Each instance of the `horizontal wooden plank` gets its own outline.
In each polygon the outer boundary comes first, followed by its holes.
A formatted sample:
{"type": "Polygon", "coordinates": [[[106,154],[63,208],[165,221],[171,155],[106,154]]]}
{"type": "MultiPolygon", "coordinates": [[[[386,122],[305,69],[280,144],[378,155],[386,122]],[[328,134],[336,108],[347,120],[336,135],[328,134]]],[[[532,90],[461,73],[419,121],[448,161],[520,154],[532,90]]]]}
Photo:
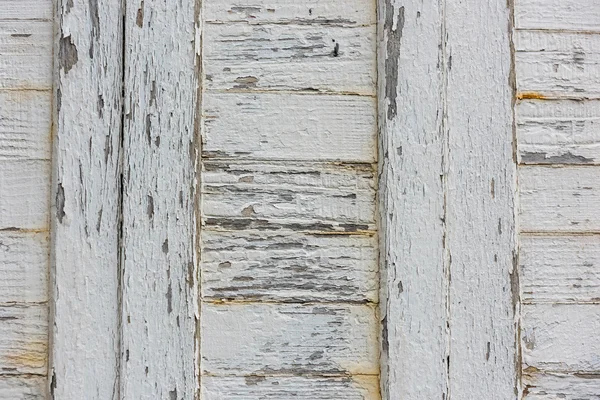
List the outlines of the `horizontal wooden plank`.
{"type": "Polygon", "coordinates": [[[48,233],[21,232],[15,231],[0,231],[0,277],[0,303],[25,302],[43,302],[48,300],[48,276],[49,252],[48,233]]]}
{"type": "Polygon", "coordinates": [[[201,313],[201,327],[202,355],[201,370],[204,374],[217,375],[223,374],[230,375],[242,374],[275,375],[327,374],[335,375],[377,374],[379,370],[378,359],[378,326],[375,309],[365,305],[348,305],[258,304],[233,304],[225,305],[203,303],[201,313]]]}
{"type": "Polygon", "coordinates": [[[521,274],[520,280],[521,286],[521,299],[525,302],[557,302],[561,303],[594,302],[600,302],[600,236],[538,236],[522,235],[520,239],[520,253],[519,258],[521,274]]]}
{"type": "Polygon", "coordinates": [[[10,91],[0,91],[0,160],[15,159],[50,159],[51,153],[51,91],[10,91]]]}
{"type": "Polygon", "coordinates": [[[46,377],[4,376],[0,376],[0,398],[8,400],[42,400],[46,399],[46,377]]]}
{"type": "Polygon", "coordinates": [[[48,229],[50,171],[50,161],[0,161],[0,229],[20,228],[25,229],[48,229]]]}
{"type": "Polygon", "coordinates": [[[316,25],[299,26],[295,25],[255,25],[231,24],[206,24],[204,30],[204,70],[206,78],[205,85],[208,89],[260,91],[269,90],[318,91],[375,95],[376,71],[375,56],[376,48],[375,37],[376,33],[375,26],[353,28],[316,25]]]}
{"type": "Polygon", "coordinates": [[[341,399],[348,400],[379,400],[378,380],[377,376],[325,377],[271,377],[257,376],[235,377],[219,377],[207,376],[202,378],[202,400],[253,400],[276,399],[321,400],[341,399]]]}
{"type": "Polygon", "coordinates": [[[522,305],[522,330],[521,334],[524,370],[531,366],[540,370],[562,372],[571,371],[575,372],[600,373],[600,304],[584,304],[564,305],[536,304],[534,305],[522,305]]]}
{"type": "Polygon", "coordinates": [[[523,399],[528,400],[600,400],[600,375],[580,373],[567,374],[555,373],[546,373],[539,371],[535,371],[534,373],[523,373],[523,382],[524,394],[523,399]]]}
{"type": "Polygon", "coordinates": [[[48,340],[48,312],[47,305],[22,305],[17,306],[0,306],[0,374],[46,374],[48,340]]]}
{"type": "Polygon", "coordinates": [[[3,21],[0,25],[0,89],[50,89],[52,85],[52,56],[53,26],[51,21],[3,21]]]}
{"type": "Polygon", "coordinates": [[[521,97],[584,98],[600,98],[600,35],[593,35],[581,33],[533,31],[517,31],[515,35],[517,87],[521,97]]]}
{"type": "Polygon", "coordinates": [[[339,168],[333,165],[308,163],[304,164],[274,162],[266,163],[218,162],[204,163],[204,172],[202,180],[202,212],[206,226],[228,229],[232,218],[242,217],[246,222],[254,220],[264,228],[280,229],[284,227],[297,230],[314,229],[328,230],[328,226],[336,225],[351,231],[375,229],[375,197],[374,178],[375,172],[370,164],[348,165],[339,168]]]}
{"type": "Polygon", "coordinates": [[[202,234],[201,290],[204,298],[238,300],[305,301],[322,301],[375,302],[377,298],[377,238],[361,235],[310,235],[287,231],[279,232],[219,232],[204,230],[202,234]]]}
{"type": "Polygon", "coordinates": [[[52,19],[52,10],[53,0],[0,0],[0,20],[19,20],[30,19],[52,19]]]}
{"type": "Polygon", "coordinates": [[[515,24],[518,29],[554,29],[575,30],[600,31],[600,10],[595,0],[519,0],[515,2],[515,24]]]}
{"type": "Polygon", "coordinates": [[[376,106],[375,99],[370,97],[339,95],[265,94],[221,93],[205,92],[203,101],[205,130],[203,140],[203,158],[218,157],[234,157],[238,159],[253,159],[367,162],[374,162],[376,154],[376,106]]]}
{"type": "Polygon", "coordinates": [[[244,22],[256,24],[265,23],[296,24],[305,24],[342,25],[351,26],[375,24],[376,18],[376,1],[354,0],[263,0],[259,2],[255,0],[205,0],[203,4],[203,12],[205,21],[214,22],[244,22]]]}
{"type": "Polygon", "coordinates": [[[520,156],[520,162],[526,164],[595,164],[600,163],[600,101],[596,100],[577,101],[573,100],[537,100],[533,99],[518,102],[516,109],[518,147],[520,156]]]}
{"type": "Polygon", "coordinates": [[[600,208],[600,167],[553,167],[529,166],[520,168],[519,172],[520,194],[520,227],[521,231],[560,232],[579,232],[600,231],[600,220],[597,216],[600,208]]]}

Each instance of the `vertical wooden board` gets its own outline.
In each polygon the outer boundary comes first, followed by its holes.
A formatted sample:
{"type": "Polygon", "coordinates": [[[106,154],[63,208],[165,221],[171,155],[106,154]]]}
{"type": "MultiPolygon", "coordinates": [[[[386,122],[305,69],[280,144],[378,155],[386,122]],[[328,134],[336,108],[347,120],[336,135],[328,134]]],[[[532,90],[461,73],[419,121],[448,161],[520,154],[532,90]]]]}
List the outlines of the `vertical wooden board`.
{"type": "Polygon", "coordinates": [[[40,159],[49,160],[51,153],[51,101],[52,95],[50,91],[29,91],[11,90],[9,91],[0,91],[0,160],[17,159],[40,159]]]}
{"type": "Polygon", "coordinates": [[[33,374],[40,375],[45,375],[47,371],[48,341],[48,314],[47,305],[22,305],[0,306],[0,376],[5,375],[33,374]]]}
{"type": "Polygon", "coordinates": [[[596,374],[580,373],[576,372],[572,373],[545,373],[537,370],[532,373],[526,373],[523,378],[524,394],[522,399],[527,400],[600,400],[600,375],[596,374]]]}
{"type": "Polygon", "coordinates": [[[21,0],[17,1],[13,0],[0,0],[0,21],[13,20],[41,20],[39,19],[50,20],[52,17],[52,0],[21,0]]]}
{"type": "Polygon", "coordinates": [[[53,26],[50,21],[37,21],[26,20],[22,21],[3,21],[0,25],[0,89],[12,88],[29,89],[50,89],[52,85],[52,32],[53,26]]]}
{"type": "Polygon", "coordinates": [[[449,394],[453,399],[479,399],[493,397],[497,399],[514,399],[518,394],[515,315],[518,292],[514,293],[513,280],[517,280],[515,212],[516,174],[516,162],[513,158],[513,96],[511,82],[510,10],[505,0],[486,2],[469,0],[462,2],[447,2],[446,9],[447,105],[448,152],[446,205],[447,247],[450,262],[449,281],[449,307],[448,312],[450,336],[449,371],[449,394]]]}
{"type": "Polygon", "coordinates": [[[440,399],[447,395],[446,332],[446,282],[443,243],[444,238],[443,149],[442,111],[443,73],[441,56],[442,20],[442,9],[439,3],[410,1],[401,6],[390,0],[381,0],[379,4],[380,15],[379,28],[379,104],[380,144],[381,275],[382,359],[381,382],[383,399],[440,399]]]}
{"type": "Polygon", "coordinates": [[[534,304],[532,305],[523,305],[521,334],[524,370],[530,367],[545,371],[565,372],[570,371],[582,373],[596,374],[600,372],[600,316],[600,304],[567,304],[563,305],[549,304],[534,304]]]}
{"type": "Polygon", "coordinates": [[[119,0],[78,1],[64,0],[57,3],[57,28],[55,41],[54,160],[52,196],[53,206],[51,217],[53,227],[52,244],[52,306],[51,389],[55,400],[80,399],[118,399],[119,331],[118,327],[119,249],[118,227],[119,223],[119,164],[122,66],[122,14],[119,0]]]}
{"type": "Polygon", "coordinates": [[[123,317],[121,385],[121,398],[150,398],[193,399],[197,389],[196,338],[197,290],[196,268],[195,193],[196,134],[195,123],[197,80],[195,45],[195,1],[187,0],[175,3],[164,0],[147,0],[127,3],[125,32],[126,36],[125,111],[124,143],[123,268],[123,317]]]}
{"type": "Polygon", "coordinates": [[[40,303],[48,300],[48,281],[49,251],[48,234],[44,232],[38,233],[14,231],[0,231],[0,277],[0,303],[40,303]]]}
{"type": "Polygon", "coordinates": [[[14,400],[46,400],[46,377],[20,377],[0,376],[0,398],[14,400]]]}
{"type": "Polygon", "coordinates": [[[521,235],[520,240],[520,253],[519,258],[521,278],[521,298],[524,303],[579,303],[600,302],[600,237],[596,235],[587,236],[573,236],[561,235],[557,236],[521,235]]]}
{"type": "Polygon", "coordinates": [[[577,101],[573,100],[539,100],[531,99],[519,101],[516,107],[518,148],[520,157],[520,162],[524,164],[600,164],[600,100],[577,101]]]}
{"type": "Polygon", "coordinates": [[[573,30],[600,32],[600,11],[595,0],[517,0],[515,3],[515,20],[516,28],[521,29],[573,30]]]}

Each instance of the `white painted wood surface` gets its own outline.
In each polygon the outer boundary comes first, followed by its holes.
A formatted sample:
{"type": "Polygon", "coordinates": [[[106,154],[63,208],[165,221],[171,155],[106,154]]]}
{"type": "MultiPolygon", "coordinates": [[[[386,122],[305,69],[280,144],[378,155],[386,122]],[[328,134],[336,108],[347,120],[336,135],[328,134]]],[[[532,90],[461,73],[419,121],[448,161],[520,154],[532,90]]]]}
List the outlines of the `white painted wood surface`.
{"type": "Polygon", "coordinates": [[[0,378],[0,398],[4,399],[19,400],[31,400],[46,399],[46,377],[14,377],[4,376],[0,378]]]}
{"type": "Polygon", "coordinates": [[[591,32],[600,32],[600,10],[594,0],[517,0],[515,3],[515,19],[516,27],[520,29],[561,30],[588,31],[591,32]]]}
{"type": "Polygon", "coordinates": [[[27,304],[0,306],[0,376],[9,375],[45,375],[47,365],[48,337],[48,313],[46,304],[35,305],[27,304]]]}
{"type": "Polygon", "coordinates": [[[123,198],[123,250],[121,376],[121,398],[193,399],[198,388],[196,345],[197,304],[196,213],[195,173],[197,144],[196,117],[197,68],[196,59],[196,19],[198,11],[194,1],[146,0],[138,3],[128,2],[125,17],[124,135],[123,198]]]}
{"type": "Polygon", "coordinates": [[[529,367],[523,376],[524,386],[524,397],[529,400],[553,400],[557,399],[572,400],[596,400],[600,399],[600,380],[597,374],[591,374],[576,372],[571,374],[561,373],[540,373],[534,368],[529,367]]]}
{"type": "Polygon", "coordinates": [[[119,281],[119,154],[120,140],[122,63],[121,50],[123,37],[121,11],[117,2],[111,0],[86,2],[65,0],[58,2],[55,40],[54,123],[55,131],[51,221],[53,225],[52,248],[52,297],[53,301],[50,394],[55,399],[119,399],[119,307],[118,303],[119,281]]]}

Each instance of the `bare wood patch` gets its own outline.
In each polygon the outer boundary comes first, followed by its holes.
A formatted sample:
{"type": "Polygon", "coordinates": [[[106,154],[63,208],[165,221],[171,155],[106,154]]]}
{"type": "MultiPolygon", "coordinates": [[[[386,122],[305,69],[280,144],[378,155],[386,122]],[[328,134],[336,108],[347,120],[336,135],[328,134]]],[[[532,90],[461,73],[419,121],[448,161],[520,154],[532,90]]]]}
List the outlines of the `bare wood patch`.
{"type": "Polygon", "coordinates": [[[38,305],[0,306],[0,375],[33,374],[46,375],[48,349],[48,314],[47,305],[38,305]]]}

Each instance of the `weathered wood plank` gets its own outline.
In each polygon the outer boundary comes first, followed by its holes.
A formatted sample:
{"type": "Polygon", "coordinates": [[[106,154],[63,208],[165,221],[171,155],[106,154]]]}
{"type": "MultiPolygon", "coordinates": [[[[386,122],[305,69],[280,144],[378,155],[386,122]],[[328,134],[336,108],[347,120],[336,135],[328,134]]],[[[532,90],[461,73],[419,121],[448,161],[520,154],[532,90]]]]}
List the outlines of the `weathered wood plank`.
{"type": "Polygon", "coordinates": [[[561,167],[563,168],[530,166],[531,167],[521,167],[519,172],[520,208],[520,230],[529,232],[533,231],[548,232],[579,232],[600,231],[600,221],[597,217],[597,213],[600,208],[600,188],[599,169],[595,167],[561,167]]]}
{"type": "Polygon", "coordinates": [[[228,23],[226,24],[206,24],[204,28],[204,43],[203,61],[206,80],[206,88],[237,91],[272,90],[313,91],[374,95],[376,75],[375,56],[375,26],[352,28],[316,25],[256,25],[228,23]]]}
{"type": "Polygon", "coordinates": [[[0,375],[25,374],[34,374],[45,375],[47,370],[48,340],[48,305],[13,305],[11,306],[0,306],[0,375]]]}
{"type": "Polygon", "coordinates": [[[202,4],[206,22],[245,22],[255,24],[268,23],[291,24],[303,25],[308,24],[315,25],[320,24],[330,26],[356,26],[374,24],[376,19],[375,2],[362,0],[259,0],[207,0],[202,4]]]}
{"type": "Polygon", "coordinates": [[[51,99],[52,95],[50,91],[14,91],[0,91],[0,160],[17,159],[40,159],[49,160],[51,152],[51,99]]]}
{"type": "Polygon", "coordinates": [[[122,84],[122,13],[118,1],[111,0],[87,1],[62,0],[57,2],[55,50],[54,112],[55,136],[53,157],[54,161],[52,197],[53,205],[51,219],[53,227],[52,246],[52,316],[51,383],[54,399],[59,400],[91,398],[96,399],[118,399],[119,331],[119,306],[118,302],[119,276],[119,158],[122,84]]]}
{"type": "Polygon", "coordinates": [[[23,20],[44,19],[48,20],[52,19],[52,0],[21,0],[17,1],[13,0],[0,0],[0,21],[15,20],[23,20]]]}
{"type": "Polygon", "coordinates": [[[195,168],[196,164],[196,128],[195,121],[197,81],[196,49],[201,45],[195,42],[197,9],[193,0],[175,2],[164,0],[147,0],[127,3],[125,32],[126,47],[124,151],[123,256],[123,321],[121,377],[121,398],[193,399],[197,390],[196,331],[197,297],[195,168]]]}
{"type": "Polygon", "coordinates": [[[310,235],[287,230],[275,232],[242,231],[238,232],[218,232],[203,230],[202,235],[202,251],[201,288],[203,297],[207,299],[287,301],[292,302],[318,301],[377,302],[377,241],[375,237],[363,235],[310,235]]]}
{"type": "Polygon", "coordinates": [[[218,157],[233,157],[239,159],[252,158],[276,160],[293,160],[371,162],[375,161],[376,130],[375,99],[370,97],[341,95],[259,94],[239,94],[206,92],[203,98],[204,119],[203,158],[218,157]]]}
{"type": "Polygon", "coordinates": [[[518,147],[520,156],[520,162],[526,164],[600,164],[600,101],[594,100],[581,101],[569,100],[521,100],[516,107],[518,147]]]}
{"type": "Polygon", "coordinates": [[[378,376],[357,376],[348,377],[291,377],[279,376],[271,377],[257,376],[235,377],[218,377],[208,376],[203,378],[202,399],[209,400],[261,400],[272,399],[327,400],[335,399],[354,400],[379,400],[378,376]]]}
{"type": "Polygon", "coordinates": [[[303,225],[308,230],[328,230],[337,227],[346,231],[375,230],[375,207],[374,168],[369,164],[340,166],[310,163],[248,163],[223,161],[218,163],[204,163],[204,172],[202,180],[202,208],[203,218],[207,226],[227,229],[239,216],[241,227],[246,222],[255,220],[263,228],[280,229],[284,227],[301,230],[303,225]]]}
{"type": "Polygon", "coordinates": [[[531,373],[526,372],[523,377],[524,394],[523,399],[528,400],[598,400],[600,399],[600,375],[581,373],[566,374],[556,373],[547,373],[536,371],[531,373]]]}
{"type": "Polygon", "coordinates": [[[0,231],[0,277],[0,303],[20,303],[31,302],[36,303],[48,301],[48,279],[49,251],[48,234],[44,232],[39,233],[12,231],[0,231]]]}
{"type": "Polygon", "coordinates": [[[48,209],[50,184],[49,180],[50,172],[50,161],[0,161],[0,229],[19,228],[23,229],[48,230],[48,209]]]}
{"type": "Polygon", "coordinates": [[[325,304],[306,305],[298,304],[236,304],[224,305],[203,303],[201,312],[202,370],[204,374],[215,375],[225,374],[290,375],[321,374],[333,375],[378,374],[378,339],[377,328],[373,322],[375,318],[375,309],[367,305],[325,304]]]}
{"type": "Polygon", "coordinates": [[[600,35],[581,33],[553,32],[539,31],[516,31],[515,36],[515,52],[517,85],[520,97],[529,98],[549,97],[554,98],[600,98],[600,35]]]}
{"type": "Polygon", "coordinates": [[[593,304],[560,305],[542,304],[524,305],[522,309],[522,334],[521,332],[524,369],[531,367],[547,371],[589,373],[599,374],[600,370],[600,317],[600,305],[593,304]]]}
{"type": "Polygon", "coordinates": [[[522,235],[520,239],[520,254],[519,259],[521,275],[521,297],[523,302],[532,303],[544,302],[557,303],[571,303],[600,302],[600,236],[542,236],[522,235]]]}
{"type": "Polygon", "coordinates": [[[442,127],[443,73],[441,48],[442,28],[442,8],[440,3],[409,1],[399,7],[389,0],[380,0],[378,69],[379,77],[380,182],[379,191],[381,218],[380,230],[381,278],[381,298],[380,303],[382,331],[381,346],[381,386],[383,400],[406,399],[440,399],[447,396],[446,332],[446,297],[447,283],[444,248],[444,190],[442,176],[444,172],[443,160],[444,132],[442,127]]]}
{"type": "Polygon", "coordinates": [[[543,29],[566,30],[595,31],[600,32],[600,11],[595,0],[519,0],[515,2],[515,20],[516,28],[521,29],[543,29]]]}
{"type": "Polygon", "coordinates": [[[0,25],[0,89],[50,89],[52,85],[52,48],[53,26],[51,21],[3,21],[0,25]]]}
{"type": "Polygon", "coordinates": [[[0,376],[0,398],[14,400],[46,400],[46,377],[20,377],[0,376]]]}
{"type": "Polygon", "coordinates": [[[511,80],[510,8],[505,0],[482,2],[478,0],[467,0],[460,2],[447,2],[445,8],[447,42],[444,47],[447,60],[446,128],[448,137],[446,211],[446,249],[449,260],[449,298],[448,319],[450,335],[449,352],[449,396],[454,399],[480,399],[492,397],[498,399],[514,399],[518,394],[516,328],[514,319],[518,290],[512,282],[517,281],[515,212],[516,178],[516,162],[513,158],[513,90],[511,80]]]}

